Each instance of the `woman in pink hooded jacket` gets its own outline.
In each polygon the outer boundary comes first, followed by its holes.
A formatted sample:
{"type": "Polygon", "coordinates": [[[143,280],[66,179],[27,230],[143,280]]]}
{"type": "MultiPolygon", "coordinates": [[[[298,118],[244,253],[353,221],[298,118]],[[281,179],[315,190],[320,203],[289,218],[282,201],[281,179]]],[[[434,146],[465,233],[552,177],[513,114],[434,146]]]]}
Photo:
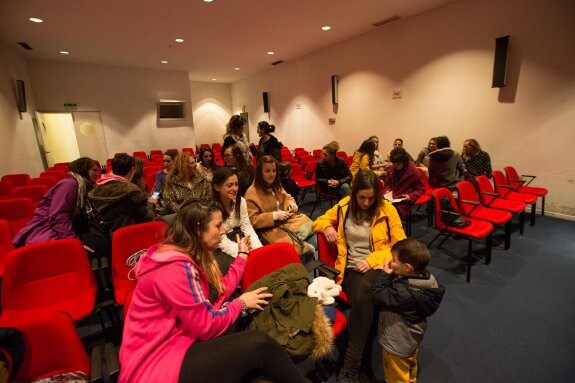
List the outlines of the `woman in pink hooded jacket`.
{"type": "Polygon", "coordinates": [[[279,382],[308,382],[297,370],[287,354],[274,339],[261,331],[245,331],[222,336],[242,312],[246,313],[248,309],[261,309],[271,294],[265,293],[266,287],[245,293],[238,298],[228,301],[242,277],[249,250],[248,239],[239,240],[239,253],[225,277],[221,274],[212,254],[217,248],[224,232],[221,210],[214,202],[191,200],[183,205],[169,229],[169,239],[149,249],[137,262],[135,270],[138,281],[126,320],[120,354],[120,383],[133,382],[248,382],[260,376],[279,382]]]}

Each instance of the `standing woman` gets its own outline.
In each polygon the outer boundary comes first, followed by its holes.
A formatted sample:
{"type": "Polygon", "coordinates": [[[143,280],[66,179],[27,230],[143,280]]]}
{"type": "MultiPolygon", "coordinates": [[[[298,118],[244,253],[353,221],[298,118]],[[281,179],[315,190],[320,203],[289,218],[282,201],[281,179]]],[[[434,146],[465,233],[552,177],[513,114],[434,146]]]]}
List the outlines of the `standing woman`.
{"type": "Polygon", "coordinates": [[[197,165],[197,171],[201,174],[210,182],[212,182],[213,172],[217,167],[214,157],[212,148],[206,147],[202,147],[199,152],[199,157],[200,161],[197,165]]]}
{"type": "Polygon", "coordinates": [[[247,190],[253,182],[255,175],[255,170],[251,163],[246,162],[241,150],[238,145],[233,145],[225,148],[223,152],[223,158],[225,166],[230,167],[235,169],[238,175],[239,181],[239,191],[241,196],[244,196],[247,190]]]}
{"type": "MultiPolygon", "coordinates": [[[[376,146],[373,140],[368,139],[363,142],[359,148],[354,154],[352,163],[349,168],[353,178],[360,169],[370,170],[373,164],[374,158],[374,154],[376,146]]],[[[380,174],[379,170],[376,174],[380,174]]]]}
{"type": "Polygon", "coordinates": [[[270,124],[265,121],[259,121],[257,128],[257,132],[260,138],[257,150],[253,144],[249,147],[252,149],[252,152],[256,157],[258,161],[262,156],[267,155],[271,155],[280,163],[282,162],[281,151],[283,144],[278,141],[276,137],[275,137],[270,134],[275,131],[275,126],[270,124]]]}
{"type": "Polygon", "coordinates": [[[328,242],[337,245],[338,254],[334,267],[341,272],[336,279],[346,293],[350,301],[352,308],[348,323],[349,338],[342,368],[339,373],[337,382],[359,382],[359,371],[365,347],[374,315],[374,307],[372,302],[373,286],[378,273],[373,269],[391,261],[391,247],[397,242],[406,238],[398,213],[391,203],[382,199],[378,177],[372,171],[362,169],[358,171],[353,183],[351,195],[341,200],[313,223],[313,229],[315,233],[323,232],[328,242]]]}
{"type": "Polygon", "coordinates": [[[492,170],[490,157],[488,153],[482,150],[478,142],[474,139],[467,139],[464,143],[462,153],[463,162],[465,167],[465,171],[464,175],[466,180],[476,183],[475,179],[477,176],[484,175],[491,179],[492,174],[492,170]]]}
{"type": "Polygon", "coordinates": [[[236,172],[233,168],[225,167],[218,167],[213,173],[212,189],[214,201],[218,202],[222,206],[223,224],[226,235],[222,236],[218,249],[214,254],[223,275],[225,275],[236,257],[238,256],[239,246],[235,239],[235,234],[248,238],[251,249],[256,249],[262,247],[261,243],[249,220],[246,201],[239,193],[238,176],[236,172]]]}
{"type": "Polygon", "coordinates": [[[311,220],[305,215],[298,212],[298,207],[293,197],[286,192],[282,187],[278,172],[278,162],[271,156],[265,155],[258,161],[254,183],[248,189],[245,195],[249,217],[253,227],[260,232],[262,236],[268,243],[285,242],[292,243],[302,259],[303,264],[312,259],[317,245],[317,239],[311,229],[311,220]]]}
{"type": "Polygon", "coordinates": [[[248,382],[259,376],[281,383],[308,382],[295,368],[288,355],[275,340],[265,333],[258,331],[244,331],[228,335],[223,335],[231,324],[249,309],[262,310],[271,294],[265,293],[267,286],[243,294],[238,298],[230,299],[242,276],[250,250],[247,239],[238,240],[239,252],[227,275],[222,276],[212,254],[217,247],[224,232],[220,207],[214,202],[192,200],[182,206],[169,228],[169,237],[162,243],[152,247],[136,262],[135,273],[138,281],[126,319],[120,353],[120,383],[137,382],[159,382],[174,383],[197,382],[248,382]]]}
{"type": "Polygon", "coordinates": [[[243,117],[239,115],[233,115],[226,126],[226,133],[224,136],[224,141],[222,147],[225,150],[229,146],[236,144],[241,150],[246,162],[252,164],[253,162],[251,153],[249,149],[249,143],[246,135],[244,131],[247,123],[243,117]]]}
{"type": "Polygon", "coordinates": [[[172,171],[167,177],[163,192],[163,200],[169,213],[176,213],[185,202],[193,198],[202,198],[211,199],[211,186],[205,177],[197,173],[196,159],[187,152],[182,152],[177,155],[172,171]]]}
{"type": "Polygon", "coordinates": [[[36,209],[33,217],[16,235],[13,241],[15,247],[38,243],[58,239],[81,237],[88,232],[89,224],[89,217],[86,209],[88,205],[87,194],[95,185],[99,172],[99,167],[95,161],[87,157],[82,157],[69,164],[67,177],[60,181],[47,191],[36,209]]]}

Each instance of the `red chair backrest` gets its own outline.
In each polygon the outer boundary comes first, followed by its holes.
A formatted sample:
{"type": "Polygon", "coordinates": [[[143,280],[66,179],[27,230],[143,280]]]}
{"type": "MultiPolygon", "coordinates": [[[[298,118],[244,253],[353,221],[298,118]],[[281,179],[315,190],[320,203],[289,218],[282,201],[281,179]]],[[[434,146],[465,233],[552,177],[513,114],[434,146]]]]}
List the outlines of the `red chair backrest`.
{"type": "Polygon", "coordinates": [[[163,169],[163,167],[159,166],[151,165],[149,166],[145,166],[143,170],[145,178],[148,174],[152,173],[156,174],[159,171],[163,169]]]}
{"type": "Polygon", "coordinates": [[[329,266],[334,267],[338,254],[338,249],[336,244],[330,244],[327,240],[324,234],[321,232],[317,234],[319,260],[329,266]]]}
{"type": "Polygon", "coordinates": [[[146,185],[146,189],[148,193],[151,193],[155,185],[157,172],[155,173],[149,173],[149,174],[145,176],[146,185]]]}
{"type": "Polygon", "coordinates": [[[291,243],[274,243],[257,249],[251,252],[247,262],[245,270],[241,282],[242,290],[246,290],[249,286],[262,277],[282,267],[292,263],[302,263],[297,252],[291,243]]]}
{"type": "Polygon", "coordinates": [[[28,182],[29,187],[30,186],[35,185],[43,185],[47,187],[49,189],[57,183],[59,181],[55,178],[50,176],[47,176],[43,177],[31,178],[28,182]]]}
{"type": "Polygon", "coordinates": [[[507,181],[509,185],[513,186],[515,191],[516,190],[524,184],[520,181],[521,179],[514,167],[510,166],[508,166],[504,168],[505,174],[506,172],[507,181]]]}
{"type": "Polygon", "coordinates": [[[8,221],[12,229],[12,234],[14,235],[33,218],[35,208],[33,201],[29,198],[12,198],[8,199],[4,199],[0,200],[0,218],[8,221]]]}
{"type": "Polygon", "coordinates": [[[116,301],[123,305],[127,292],[135,286],[136,282],[128,277],[131,268],[126,264],[126,260],[135,253],[141,250],[146,249],[164,240],[163,233],[166,227],[166,223],[162,221],[153,221],[124,227],[115,231],[112,236],[112,276],[116,301]]]}
{"type": "Polygon", "coordinates": [[[423,183],[426,190],[426,191],[430,191],[433,190],[433,187],[431,186],[427,175],[423,169],[416,167],[416,169],[423,183]]]}
{"type": "Polygon", "coordinates": [[[0,181],[0,196],[5,196],[10,195],[10,193],[13,187],[12,183],[9,181],[0,181]]]}
{"type": "Polygon", "coordinates": [[[13,187],[20,186],[25,186],[30,177],[28,174],[20,173],[16,174],[9,174],[2,176],[1,181],[9,181],[12,185],[13,187]]]}
{"type": "Polygon", "coordinates": [[[500,187],[503,186],[509,186],[506,179],[504,174],[499,170],[493,170],[492,173],[493,178],[495,187],[495,192],[497,192],[501,197],[505,198],[505,195],[509,193],[512,189],[502,188],[500,187]]]}
{"type": "MultiPolygon", "coordinates": [[[[494,193],[494,190],[490,180],[485,176],[477,176],[476,179],[478,186],[480,192],[494,193]]],[[[482,205],[487,206],[497,197],[480,193],[479,196],[482,205]]]]}
{"type": "Polygon", "coordinates": [[[184,148],[183,147],[182,152],[186,152],[190,153],[191,156],[195,156],[194,149],[192,148],[184,148]]]}
{"type": "Polygon", "coordinates": [[[172,152],[179,153],[178,149],[173,148],[171,149],[167,149],[166,152],[172,152]]]}
{"type": "Polygon", "coordinates": [[[13,235],[12,230],[8,221],[4,220],[0,220],[0,280],[4,274],[4,267],[5,259],[8,253],[15,249],[12,245],[13,235]]]}
{"type": "Polygon", "coordinates": [[[48,188],[46,185],[29,185],[27,186],[19,186],[12,189],[11,195],[15,198],[29,198],[33,201],[37,203],[41,201],[48,188]]]}
{"type": "Polygon", "coordinates": [[[46,312],[63,311],[67,313],[76,321],[90,314],[94,307],[97,287],[90,264],[82,243],[77,239],[62,239],[24,246],[10,252],[6,258],[2,292],[2,302],[3,316],[7,311],[20,312],[24,310],[35,310],[46,312]]]}
{"type": "MultiPolygon", "coordinates": [[[[480,202],[478,197],[477,192],[474,186],[471,182],[467,181],[458,182],[456,186],[458,191],[458,199],[463,200],[476,202],[480,202]]],[[[460,203],[459,206],[463,214],[463,215],[467,215],[476,207],[472,204],[466,203],[460,203]]]]}
{"type": "Polygon", "coordinates": [[[66,172],[64,171],[54,170],[50,170],[48,171],[47,171],[40,173],[39,177],[43,177],[47,176],[55,178],[59,181],[65,178],[66,176],[66,172]]]}
{"type": "Polygon", "coordinates": [[[132,156],[138,158],[144,159],[146,162],[148,159],[148,157],[145,151],[134,151],[132,156]]]}
{"type": "Polygon", "coordinates": [[[459,212],[459,209],[452,194],[450,190],[446,188],[436,188],[432,194],[434,199],[435,219],[435,224],[438,230],[445,230],[447,227],[443,221],[442,211],[442,201],[446,198],[448,198],[452,209],[456,212],[459,212]]]}
{"type": "Polygon", "coordinates": [[[348,157],[345,151],[337,151],[336,154],[336,156],[342,158],[342,159],[346,159],[348,157]]]}

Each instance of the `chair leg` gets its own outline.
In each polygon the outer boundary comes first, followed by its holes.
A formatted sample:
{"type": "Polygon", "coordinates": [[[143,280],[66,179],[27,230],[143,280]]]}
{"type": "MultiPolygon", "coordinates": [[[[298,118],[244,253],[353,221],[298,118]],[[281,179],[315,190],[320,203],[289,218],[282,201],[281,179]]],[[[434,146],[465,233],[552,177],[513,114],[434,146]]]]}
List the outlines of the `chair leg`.
{"type": "Polygon", "coordinates": [[[536,214],[536,202],[531,205],[530,226],[532,226],[532,228],[535,224],[536,214]]]}
{"type": "Polygon", "coordinates": [[[545,209],[545,196],[542,196],[542,209],[541,216],[544,217],[545,209]]]}
{"type": "Polygon", "coordinates": [[[466,282],[470,284],[471,276],[472,256],[472,239],[470,238],[468,238],[468,244],[467,263],[467,271],[466,282]]]}
{"type": "Polygon", "coordinates": [[[321,198],[316,198],[316,201],[315,201],[312,209],[310,213],[310,217],[314,216],[313,215],[313,213],[316,207],[321,200],[319,199],[321,198]]]}
{"type": "Polygon", "coordinates": [[[406,232],[407,237],[409,237],[411,236],[411,232],[412,214],[411,210],[410,210],[406,219],[406,228],[407,234],[406,232]]]}
{"type": "Polygon", "coordinates": [[[511,220],[509,220],[505,225],[505,245],[504,249],[507,250],[510,248],[511,234],[511,220]]]}
{"type": "Polygon", "coordinates": [[[437,240],[438,237],[445,233],[439,232],[432,240],[427,246],[429,247],[427,248],[431,248],[432,244],[437,240]]]}
{"type": "Polygon", "coordinates": [[[432,227],[433,225],[433,219],[434,219],[433,215],[434,203],[433,198],[427,205],[428,223],[428,227],[432,227]]]}
{"type": "Polygon", "coordinates": [[[520,214],[520,218],[519,216],[520,222],[520,235],[521,237],[524,233],[525,215],[525,211],[523,210],[520,214]]]}
{"type": "Polygon", "coordinates": [[[492,233],[490,233],[486,238],[486,255],[485,264],[488,265],[491,263],[492,247],[492,233]]]}

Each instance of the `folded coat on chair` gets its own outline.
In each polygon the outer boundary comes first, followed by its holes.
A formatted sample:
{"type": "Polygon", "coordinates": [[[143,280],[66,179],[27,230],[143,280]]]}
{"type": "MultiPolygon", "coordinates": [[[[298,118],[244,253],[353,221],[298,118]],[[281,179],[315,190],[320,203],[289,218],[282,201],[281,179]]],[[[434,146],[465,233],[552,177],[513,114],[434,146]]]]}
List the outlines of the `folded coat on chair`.
{"type": "Polygon", "coordinates": [[[307,297],[307,288],[310,283],[308,272],[302,264],[291,263],[261,278],[252,284],[247,290],[251,291],[261,287],[268,286],[268,292],[273,294],[263,311],[257,312],[249,326],[250,329],[258,329],[266,332],[282,345],[291,356],[310,356],[314,359],[318,359],[328,354],[331,350],[333,339],[331,327],[322,307],[318,303],[317,298],[307,297]]]}

